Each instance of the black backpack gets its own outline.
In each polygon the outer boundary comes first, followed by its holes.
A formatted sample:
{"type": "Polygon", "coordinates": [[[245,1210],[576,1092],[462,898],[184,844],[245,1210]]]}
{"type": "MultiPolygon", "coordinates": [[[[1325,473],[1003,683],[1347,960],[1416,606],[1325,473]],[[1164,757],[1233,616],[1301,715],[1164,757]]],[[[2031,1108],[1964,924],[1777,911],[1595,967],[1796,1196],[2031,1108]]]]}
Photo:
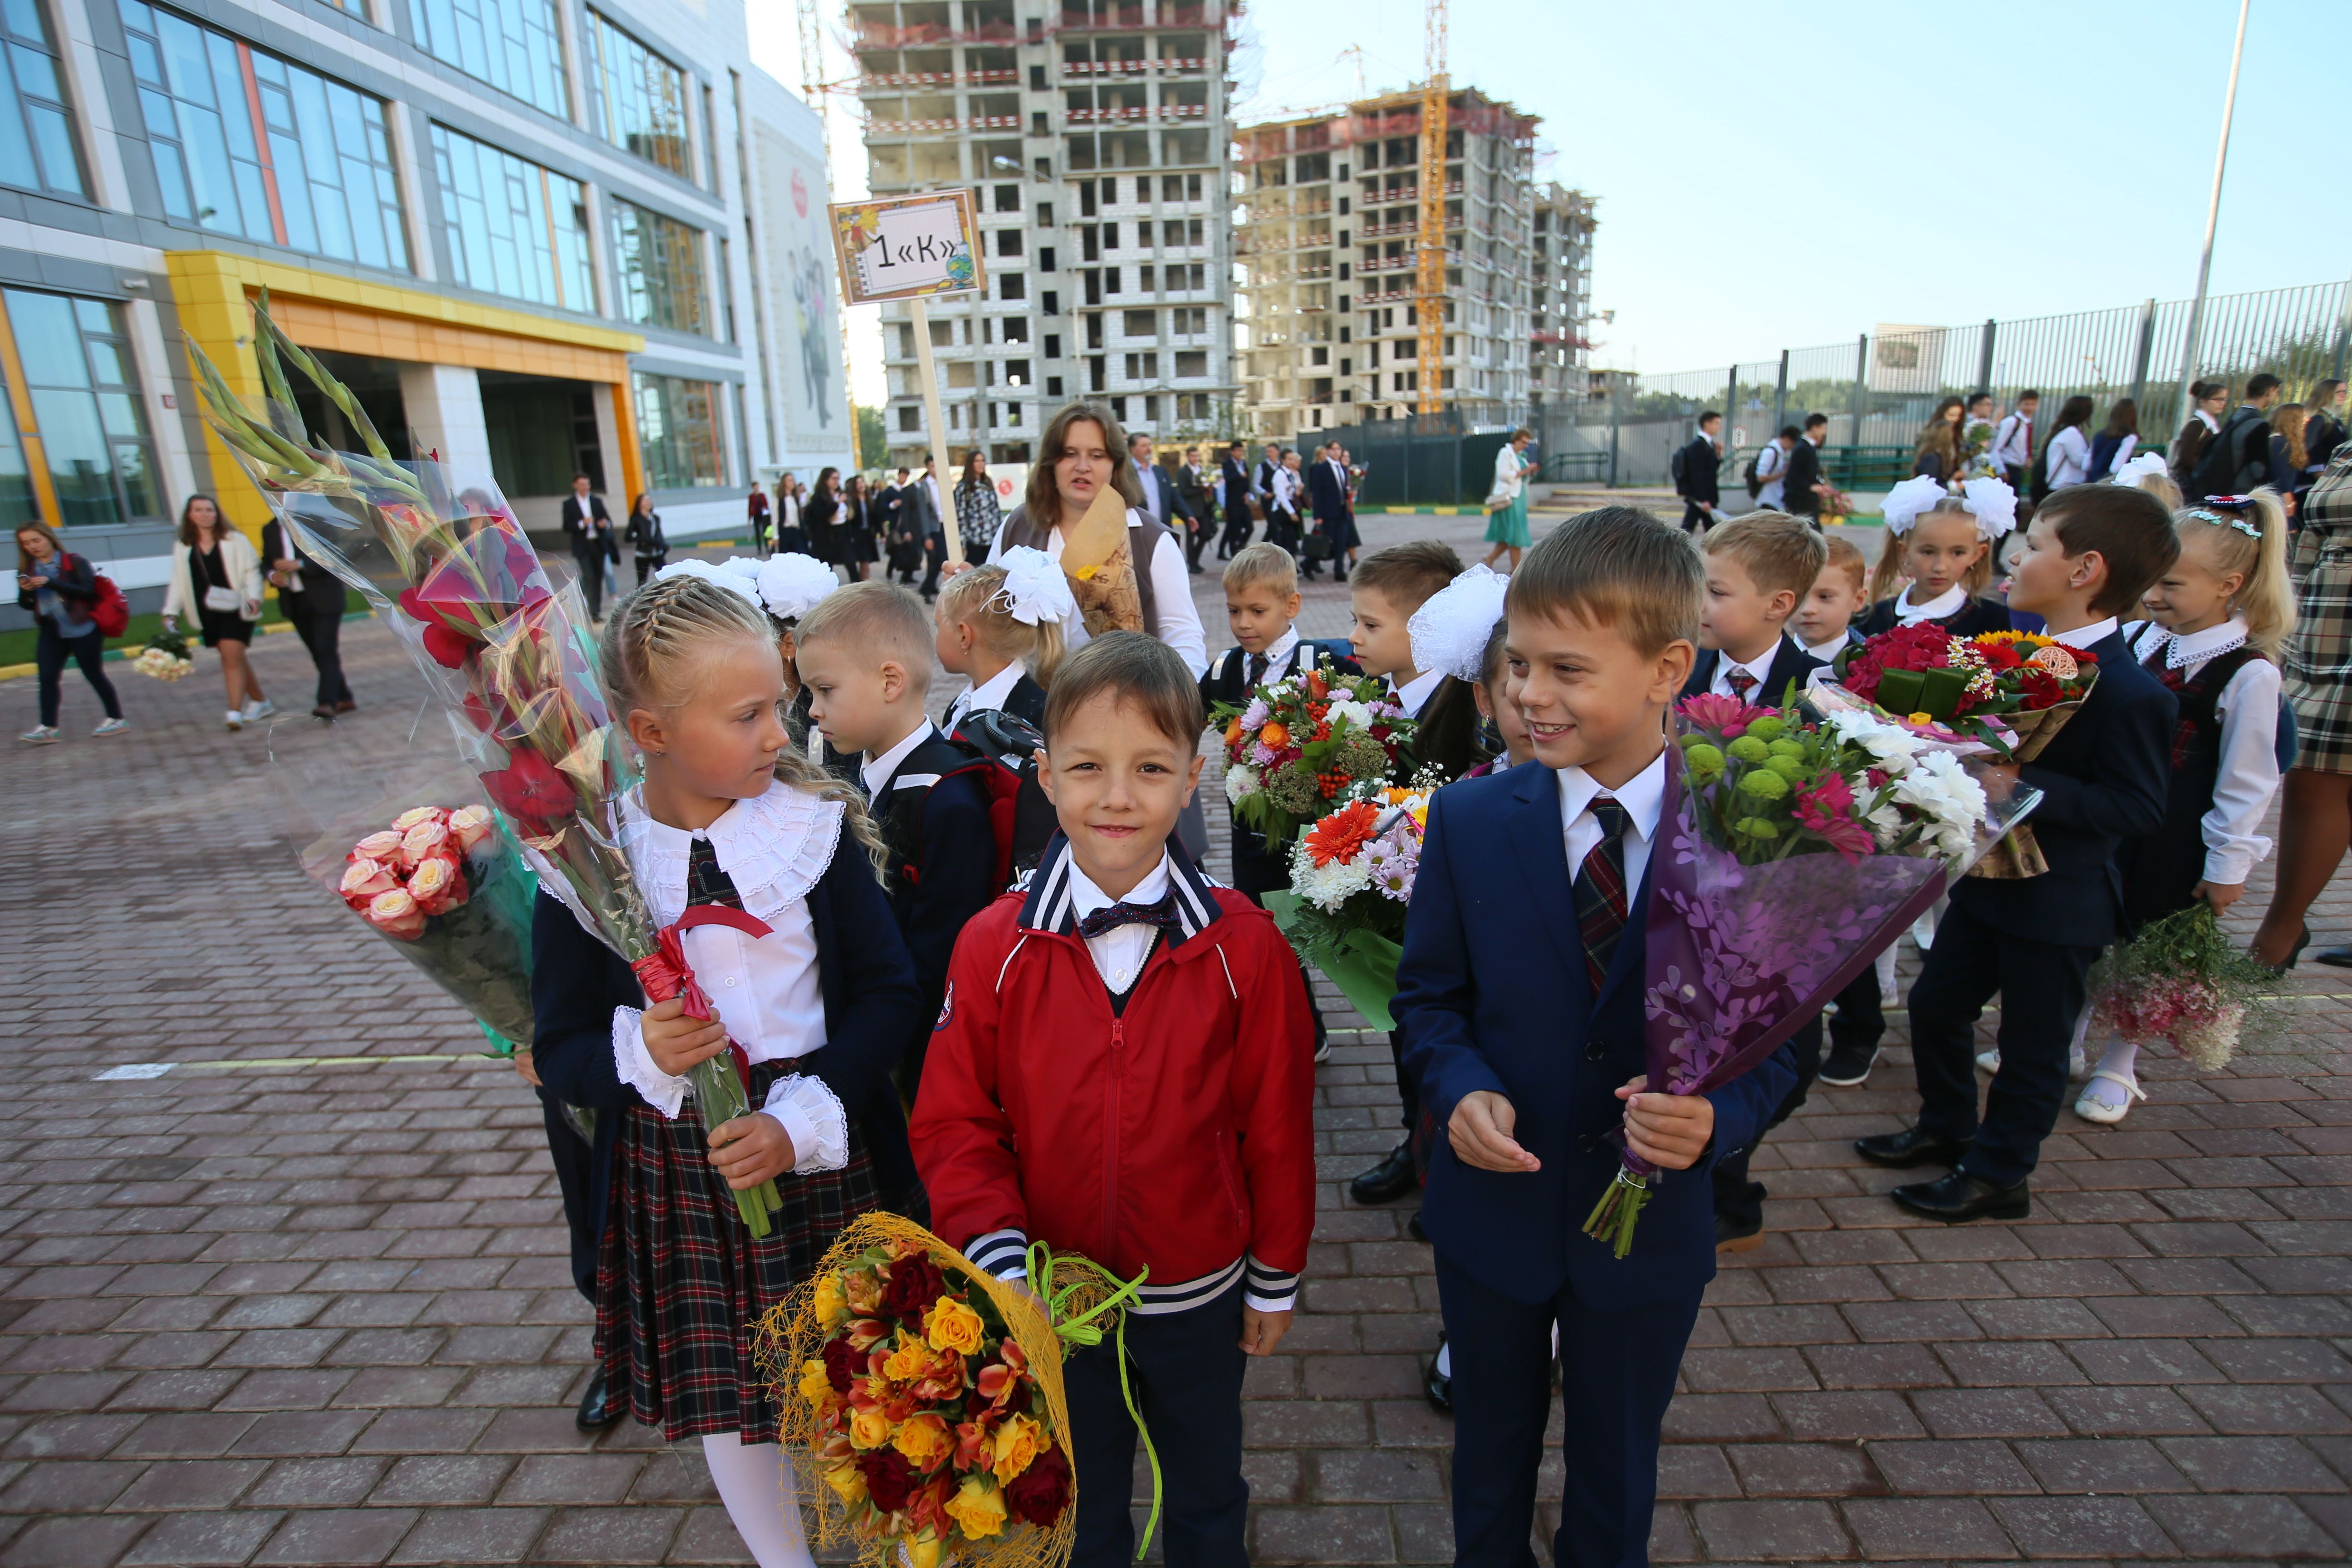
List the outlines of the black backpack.
{"type": "Polygon", "coordinates": [[[951,739],[978,756],[969,771],[979,772],[987,789],[1000,887],[1009,887],[1018,876],[1034,869],[1057,827],[1057,818],[1038,781],[1036,755],[1045,744],[1040,731],[1020,719],[999,710],[978,710],[961,716],[951,739]]]}
{"type": "Polygon", "coordinates": [[[1670,459],[1670,474],[1677,493],[1682,493],[1685,488],[1685,480],[1686,459],[1689,449],[1687,445],[1675,449],[1670,459]]]}
{"type": "Polygon", "coordinates": [[[1742,476],[1748,495],[1752,501],[1759,497],[1763,482],[1758,472],[1758,458],[1752,455],[1742,468],[1742,476]]]}
{"type": "Polygon", "coordinates": [[[2230,416],[2201,452],[2194,475],[2192,500],[2216,495],[2242,495],[2271,480],[2267,421],[2257,411],[2242,405],[2230,416]],[[2259,437],[2249,443],[2249,432],[2260,428],[2259,437]],[[2251,456],[2244,451],[2250,444],[2254,447],[2251,456]]]}

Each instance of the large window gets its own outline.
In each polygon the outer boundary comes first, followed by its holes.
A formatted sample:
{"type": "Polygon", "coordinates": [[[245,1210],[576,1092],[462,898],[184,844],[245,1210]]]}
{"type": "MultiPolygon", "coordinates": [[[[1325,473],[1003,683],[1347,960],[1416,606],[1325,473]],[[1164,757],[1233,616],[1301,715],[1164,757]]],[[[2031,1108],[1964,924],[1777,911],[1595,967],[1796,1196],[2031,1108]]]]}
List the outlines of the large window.
{"type": "Polygon", "coordinates": [[[571,95],[557,31],[553,0],[411,0],[411,11],[420,47],[440,59],[558,118],[570,119],[571,95]]]}
{"type": "Polygon", "coordinates": [[[455,280],[462,285],[536,304],[584,311],[593,310],[584,189],[579,183],[436,123],[431,135],[455,280]]]}
{"type": "Polygon", "coordinates": [[[706,336],[709,333],[701,232],[690,226],[625,201],[614,199],[615,250],[625,318],[633,322],[706,336]]]}
{"type": "Polygon", "coordinates": [[[592,48],[589,67],[593,75],[604,134],[609,141],[685,179],[694,179],[689,140],[687,78],[683,71],[592,10],[588,28],[592,48]]]}
{"type": "MultiPolygon", "coordinates": [[[[157,483],[155,461],[135,372],[117,307],[104,301],[10,289],[4,295],[7,322],[29,391],[35,428],[57,495],[60,521],[67,525],[115,522],[165,515],[157,483]]],[[[0,492],[14,482],[0,459],[0,492]]]]}
{"type": "Polygon", "coordinates": [[[8,0],[0,6],[0,34],[5,34],[6,63],[0,70],[0,91],[9,101],[0,105],[0,183],[81,197],[87,194],[47,19],[37,0],[8,0]]]}
{"type": "Polygon", "coordinates": [[[647,487],[654,489],[718,487],[726,483],[715,384],[638,372],[634,379],[640,440],[647,487]]]}
{"type": "Polygon", "coordinates": [[[380,268],[405,269],[410,266],[382,101],[138,0],[120,0],[164,208],[171,216],[245,238],[380,268]]]}

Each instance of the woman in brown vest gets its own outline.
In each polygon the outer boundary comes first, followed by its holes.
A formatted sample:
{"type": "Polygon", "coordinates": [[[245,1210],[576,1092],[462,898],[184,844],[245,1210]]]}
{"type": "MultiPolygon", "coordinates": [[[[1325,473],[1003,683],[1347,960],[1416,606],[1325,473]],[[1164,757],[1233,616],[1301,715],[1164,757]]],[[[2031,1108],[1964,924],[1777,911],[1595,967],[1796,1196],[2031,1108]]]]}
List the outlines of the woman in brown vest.
{"type": "MultiPolygon", "coordinates": [[[[1005,518],[990,547],[989,560],[1002,560],[1005,549],[1022,545],[1043,550],[1058,563],[1064,546],[1062,525],[1083,518],[1105,486],[1113,487],[1127,504],[1128,533],[1146,632],[1169,645],[1198,679],[1209,664],[1203,628],[1194,602],[1181,535],[1142,509],[1141,480],[1129,454],[1127,435],[1107,408],[1079,401],[1063,407],[1047,425],[1039,443],[1040,460],[1030,468],[1024,500],[1005,518]]],[[[1196,862],[1207,855],[1205,822],[1197,791],[1179,817],[1178,837],[1196,862]]],[[[1090,639],[1075,606],[1062,625],[1066,646],[1073,650],[1090,639]]]]}

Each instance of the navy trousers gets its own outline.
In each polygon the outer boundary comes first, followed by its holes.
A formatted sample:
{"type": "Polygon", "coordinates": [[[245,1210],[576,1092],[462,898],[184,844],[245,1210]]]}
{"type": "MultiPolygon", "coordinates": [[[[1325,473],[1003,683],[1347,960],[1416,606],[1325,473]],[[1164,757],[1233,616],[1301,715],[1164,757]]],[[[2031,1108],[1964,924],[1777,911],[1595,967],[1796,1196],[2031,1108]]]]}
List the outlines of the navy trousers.
{"type": "Polygon", "coordinates": [[[2069,1047],[2085,1002],[2086,978],[2097,948],[2029,940],[1979,921],[1956,901],[1941,921],[1908,1003],[1921,1106],[1920,1125],[1932,1134],[1976,1142],[1958,1167],[1968,1174],[1998,1186],[2011,1186],[2031,1175],[2065,1097],[2069,1047]],[[2001,1058],[1980,1118],[1978,1113],[1974,1026],[1985,1004],[1997,993],[2003,998],[1998,1039],[2001,1058]]]}
{"type": "Polygon", "coordinates": [[[1873,966],[1849,984],[1836,997],[1836,1013],[1828,1022],[1829,1041],[1834,1049],[1854,1048],[1865,1052],[1879,1047],[1885,1028],[1883,999],[1876,970],[1873,966]]]}
{"type": "Polygon", "coordinates": [[[1590,1310],[1565,1285],[1551,1301],[1529,1305],[1498,1294],[1451,1265],[1440,1250],[1435,1268],[1452,1363],[1455,1439],[1452,1475],[1455,1568],[1533,1568],[1532,1533],[1538,1474],[1549,1405],[1550,1330],[1557,1319],[1560,1334],[1565,1489],[1552,1554],[1557,1568],[1647,1568],[1661,1426],[1703,1294],[1610,1312],[1590,1310]]]}
{"type": "MultiPolygon", "coordinates": [[[[1799,1076],[1796,1083],[1755,1142],[1720,1156],[1711,1173],[1716,1214],[1747,1226],[1761,1223],[1766,1187],[1748,1176],[1748,1160],[1764,1137],[1803,1106],[1820,1068],[1822,1055],[1823,1024],[1818,1016],[1798,1030],[1791,1039],[1799,1076]]],[[[1877,1000],[1875,972],[1866,971],[1862,979],[1869,984],[1873,1004],[1877,1000]]]]}
{"type": "Polygon", "coordinates": [[[570,1237],[570,1260],[575,1287],[588,1302],[594,1303],[601,1226],[594,1202],[595,1157],[593,1142],[582,1136],[557,1099],[543,1089],[537,1091],[541,1101],[545,1129],[563,1204],[570,1237]]]}
{"type": "MultiPolygon", "coordinates": [[[[1241,1394],[1247,1356],[1240,1350],[1243,1287],[1238,1279],[1225,1291],[1190,1310],[1162,1315],[1129,1314],[1125,1333],[1130,1383],[1160,1461],[1165,1489],[1160,1534],[1168,1568],[1247,1568],[1244,1539],[1249,1489],[1242,1473],[1241,1394]]],[[[1131,1568],[1137,1549],[1132,1500],[1138,1436],[1122,1395],[1114,1336],[1074,1354],[1064,1364],[1076,1485],[1076,1542],[1071,1568],[1131,1568]]]]}

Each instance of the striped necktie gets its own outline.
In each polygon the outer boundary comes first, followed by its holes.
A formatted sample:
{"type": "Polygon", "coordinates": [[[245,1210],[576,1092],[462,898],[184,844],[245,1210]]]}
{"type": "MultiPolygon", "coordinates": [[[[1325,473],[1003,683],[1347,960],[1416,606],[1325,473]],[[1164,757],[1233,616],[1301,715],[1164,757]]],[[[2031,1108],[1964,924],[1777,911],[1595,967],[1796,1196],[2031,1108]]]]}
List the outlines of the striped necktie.
{"type": "Polygon", "coordinates": [[[1584,858],[1573,889],[1591,993],[1597,1001],[1629,914],[1622,838],[1630,815],[1613,796],[1596,796],[1588,809],[1600,826],[1601,836],[1584,858]]]}

